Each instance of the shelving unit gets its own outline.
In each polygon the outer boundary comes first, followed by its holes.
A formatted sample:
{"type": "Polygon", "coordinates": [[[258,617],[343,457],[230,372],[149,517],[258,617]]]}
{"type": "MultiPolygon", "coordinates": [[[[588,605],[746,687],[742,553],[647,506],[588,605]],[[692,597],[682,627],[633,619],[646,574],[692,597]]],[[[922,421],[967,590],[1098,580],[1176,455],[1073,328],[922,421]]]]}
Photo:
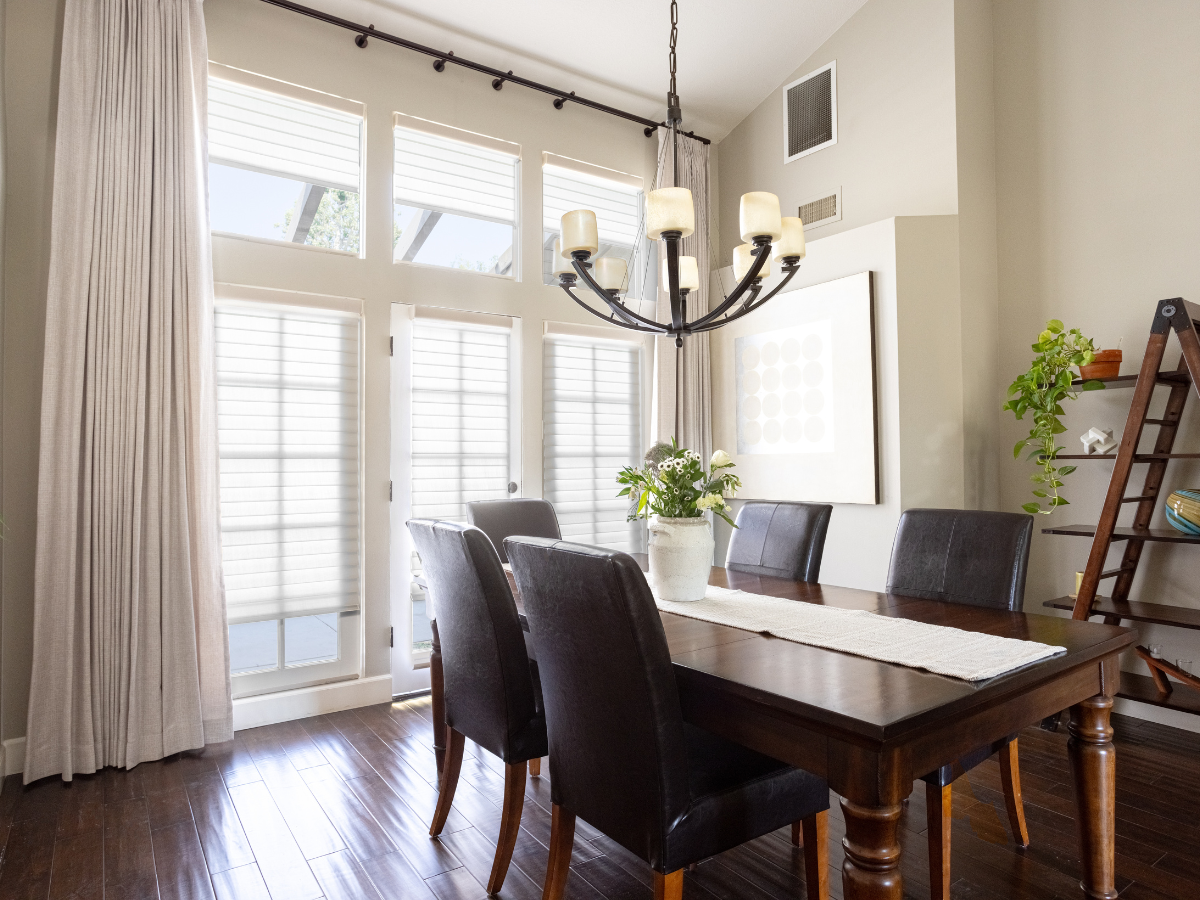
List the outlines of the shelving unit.
{"type": "MultiPolygon", "coordinates": [[[[1126,621],[1200,630],[1200,610],[1128,600],[1145,543],[1200,544],[1200,537],[1148,526],[1158,502],[1168,462],[1173,459],[1200,459],[1200,453],[1174,453],[1173,448],[1182,412],[1194,385],[1200,385],[1200,306],[1178,298],[1159,301],[1139,375],[1101,379],[1108,389],[1132,388],[1134,392],[1124,433],[1116,454],[1060,454],[1057,459],[1116,461],[1098,524],[1045,527],[1042,533],[1092,537],[1092,547],[1077,598],[1059,597],[1045,602],[1046,607],[1071,610],[1074,619],[1102,616],[1105,623],[1116,625],[1126,621]],[[1183,354],[1175,372],[1159,370],[1171,332],[1177,336],[1183,354]],[[1159,419],[1147,415],[1156,386],[1170,388],[1164,413],[1159,419]],[[1142,489],[1131,496],[1125,495],[1134,464],[1147,465],[1142,489]],[[1154,450],[1149,453],[1136,452],[1144,426],[1158,427],[1154,450]],[[1120,566],[1104,569],[1110,546],[1118,541],[1126,544],[1120,566]],[[1136,504],[1132,526],[1117,526],[1117,518],[1125,504],[1136,504]],[[1114,579],[1111,597],[1097,595],[1100,581],[1114,579]]],[[[1184,712],[1200,715],[1200,679],[1163,660],[1152,658],[1145,647],[1136,650],[1151,672],[1150,676],[1123,672],[1118,696],[1184,712]],[[1171,679],[1193,689],[1175,693],[1171,679]]]]}

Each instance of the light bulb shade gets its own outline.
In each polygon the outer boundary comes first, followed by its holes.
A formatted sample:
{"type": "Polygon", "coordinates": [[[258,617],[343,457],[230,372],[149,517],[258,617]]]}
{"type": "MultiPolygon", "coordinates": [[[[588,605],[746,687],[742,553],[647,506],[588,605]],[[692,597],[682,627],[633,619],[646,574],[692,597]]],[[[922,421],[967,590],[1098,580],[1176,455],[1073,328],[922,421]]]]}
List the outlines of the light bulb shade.
{"type": "Polygon", "coordinates": [[[569,211],[561,217],[562,253],[568,255],[577,251],[586,251],[592,255],[598,250],[598,236],[596,215],[593,211],[585,209],[569,211]]]}
{"type": "MultiPolygon", "coordinates": [[[[679,256],[679,290],[698,291],[700,286],[697,262],[695,257],[687,256],[679,256]]],[[[669,290],[668,264],[665,258],[662,267],[662,290],[669,290]]]]}
{"type": "Polygon", "coordinates": [[[776,195],[768,192],[749,192],[742,195],[740,203],[740,231],[743,241],[752,242],[757,236],[768,236],[773,243],[782,237],[782,222],[779,199],[776,195]]]}
{"type": "MultiPolygon", "coordinates": [[[[734,250],[733,265],[735,278],[739,284],[751,268],[755,260],[753,253],[755,249],[752,244],[747,243],[736,246],[734,250]]],[[[769,254],[756,280],[770,276],[772,264],[769,254]]]]}
{"type": "Polygon", "coordinates": [[[782,217],[782,224],[783,233],[780,239],[773,246],[773,253],[776,259],[791,257],[803,258],[806,254],[804,233],[802,220],[797,217],[782,217]]]}
{"type": "Polygon", "coordinates": [[[556,276],[563,274],[576,274],[570,258],[563,256],[561,248],[562,244],[561,239],[556,239],[554,243],[552,263],[553,263],[553,275],[556,276]]]}
{"type": "Polygon", "coordinates": [[[616,257],[601,257],[594,260],[593,278],[606,290],[621,290],[624,284],[627,270],[627,265],[624,259],[616,257]]]}
{"type": "Polygon", "coordinates": [[[695,215],[691,192],[685,188],[671,187],[651,191],[647,197],[647,237],[652,240],[659,240],[663,232],[678,231],[685,237],[693,234],[695,227],[695,215]]]}

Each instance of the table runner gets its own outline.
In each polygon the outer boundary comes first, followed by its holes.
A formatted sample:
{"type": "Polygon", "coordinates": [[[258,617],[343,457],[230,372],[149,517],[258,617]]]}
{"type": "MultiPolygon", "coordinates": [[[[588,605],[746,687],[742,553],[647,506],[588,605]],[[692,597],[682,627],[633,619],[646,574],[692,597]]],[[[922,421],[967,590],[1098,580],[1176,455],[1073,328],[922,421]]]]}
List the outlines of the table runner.
{"type": "Polygon", "coordinates": [[[1065,652],[1066,648],[881,615],[866,610],[849,610],[710,586],[703,601],[690,602],[655,601],[661,611],[904,666],[970,681],[980,681],[1065,652]]]}

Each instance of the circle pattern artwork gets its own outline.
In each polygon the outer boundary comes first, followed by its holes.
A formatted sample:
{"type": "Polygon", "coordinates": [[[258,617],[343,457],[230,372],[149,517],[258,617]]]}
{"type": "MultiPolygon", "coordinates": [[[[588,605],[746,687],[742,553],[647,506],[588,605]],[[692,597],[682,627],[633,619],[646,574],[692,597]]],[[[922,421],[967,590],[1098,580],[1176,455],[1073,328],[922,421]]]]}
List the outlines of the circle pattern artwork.
{"type": "Polygon", "coordinates": [[[736,381],[737,433],[738,452],[756,454],[833,453],[834,447],[832,388],[833,358],[830,320],[824,320],[734,339],[736,381]]]}

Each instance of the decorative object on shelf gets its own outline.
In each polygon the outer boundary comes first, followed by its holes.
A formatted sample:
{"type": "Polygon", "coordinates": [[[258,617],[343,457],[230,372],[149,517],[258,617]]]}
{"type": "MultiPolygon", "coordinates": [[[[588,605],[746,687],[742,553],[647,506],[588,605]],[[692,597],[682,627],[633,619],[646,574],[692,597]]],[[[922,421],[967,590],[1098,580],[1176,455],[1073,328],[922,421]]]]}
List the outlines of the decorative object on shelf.
{"type": "MultiPolygon", "coordinates": [[[[1078,393],[1073,389],[1071,367],[1082,367],[1091,363],[1095,352],[1092,340],[1083,336],[1078,328],[1067,331],[1060,320],[1051,319],[1032,347],[1037,354],[1028,371],[1017,378],[1008,389],[1008,400],[1002,408],[1012,411],[1020,421],[1028,411],[1033,413],[1033,425],[1028,436],[1014,445],[1014,458],[1018,458],[1025,447],[1032,445],[1034,449],[1027,457],[1038,462],[1039,470],[1030,476],[1036,501],[1023,504],[1023,509],[1030,514],[1050,514],[1056,507],[1069,504],[1057,491],[1063,484],[1061,479],[1075,470],[1074,465],[1056,466],[1056,457],[1063,447],[1057,445],[1057,436],[1067,430],[1058,417],[1064,414],[1061,402],[1078,398],[1078,393]],[[1048,508],[1041,508],[1044,501],[1048,508]]],[[[1087,391],[1104,388],[1103,382],[1085,379],[1080,389],[1087,391]]]]}
{"type": "Polygon", "coordinates": [[[670,302],[671,320],[665,323],[636,314],[621,298],[626,274],[603,268],[612,262],[603,257],[590,262],[599,247],[595,212],[583,208],[563,214],[561,254],[569,261],[570,271],[557,267],[560,286],[574,301],[590,313],[616,326],[640,332],[674,337],[677,349],[682,347],[684,336],[710,331],[737,320],[762,306],[783,289],[795,274],[805,253],[803,223],[799,218],[781,216],[778,196],[765,192],[748,192],[741,197],[740,234],[744,243],[734,249],[734,266],[738,281],[736,288],[710,311],[689,321],[687,307],[688,294],[698,289],[696,259],[680,255],[681,240],[695,231],[695,211],[690,190],[678,186],[681,109],[676,87],[677,2],[671,0],[670,87],[667,96],[667,119],[672,150],[674,186],[651,191],[646,198],[645,230],[647,238],[665,243],[664,284],[670,302]],[[774,289],[762,296],[762,280],[771,274],[771,255],[779,261],[783,279],[774,289]],[[604,304],[599,309],[582,300],[574,291],[580,281],[604,304]]]}
{"type": "Polygon", "coordinates": [[[1080,365],[1080,375],[1084,380],[1093,379],[1104,379],[1118,377],[1122,358],[1122,352],[1119,348],[1114,350],[1100,350],[1094,351],[1092,363],[1080,365]]]}
{"type": "Polygon", "coordinates": [[[1192,535],[1200,535],[1200,490],[1186,489],[1181,489],[1173,492],[1169,495],[1164,512],[1168,523],[1182,533],[1192,535]]]}
{"type": "Polygon", "coordinates": [[[1075,574],[1075,593],[1067,595],[1072,599],[1076,598],[1081,584],[1084,573],[1078,570],[1075,574]]]}
{"type": "Polygon", "coordinates": [[[1080,437],[1084,454],[1107,454],[1117,447],[1119,442],[1114,439],[1112,429],[1101,429],[1093,427],[1086,433],[1080,437]]]}
{"type": "Polygon", "coordinates": [[[710,523],[703,513],[708,510],[736,528],[729,515],[725,495],[733,495],[740,486],[740,480],[731,470],[734,464],[725,450],[713,452],[707,470],[696,452],[682,448],[673,440],[654,445],[646,454],[644,468],[625,467],[616,480],[625,486],[617,495],[632,497],[630,520],[650,517],[649,580],[658,599],[676,601],[697,601],[704,597],[713,557],[714,543],[710,523]]]}

